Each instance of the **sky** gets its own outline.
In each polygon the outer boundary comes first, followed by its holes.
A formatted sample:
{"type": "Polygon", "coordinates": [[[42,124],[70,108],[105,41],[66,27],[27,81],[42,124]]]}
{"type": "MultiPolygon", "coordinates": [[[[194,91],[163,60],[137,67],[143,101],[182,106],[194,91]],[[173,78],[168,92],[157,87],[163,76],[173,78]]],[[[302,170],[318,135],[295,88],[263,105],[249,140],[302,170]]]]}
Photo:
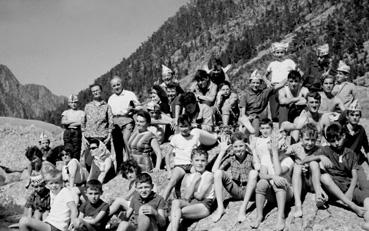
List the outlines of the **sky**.
{"type": "Polygon", "coordinates": [[[88,87],[95,79],[108,71],[125,57],[129,56],[143,42],[164,23],[167,18],[173,16],[181,6],[190,0],[0,0],[0,64],[7,65],[21,84],[32,83],[46,86],[55,94],[67,96],[88,87]]]}

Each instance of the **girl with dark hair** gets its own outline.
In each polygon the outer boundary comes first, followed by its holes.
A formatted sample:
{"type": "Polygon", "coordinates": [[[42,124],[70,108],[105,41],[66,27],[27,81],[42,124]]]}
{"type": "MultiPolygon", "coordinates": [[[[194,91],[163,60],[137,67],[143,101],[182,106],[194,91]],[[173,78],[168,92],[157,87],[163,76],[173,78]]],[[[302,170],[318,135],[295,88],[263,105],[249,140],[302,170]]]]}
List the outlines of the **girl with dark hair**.
{"type": "Polygon", "coordinates": [[[166,114],[170,114],[170,110],[169,101],[166,92],[158,85],[154,85],[151,90],[151,101],[158,104],[160,106],[160,110],[164,113],[166,114]]]}

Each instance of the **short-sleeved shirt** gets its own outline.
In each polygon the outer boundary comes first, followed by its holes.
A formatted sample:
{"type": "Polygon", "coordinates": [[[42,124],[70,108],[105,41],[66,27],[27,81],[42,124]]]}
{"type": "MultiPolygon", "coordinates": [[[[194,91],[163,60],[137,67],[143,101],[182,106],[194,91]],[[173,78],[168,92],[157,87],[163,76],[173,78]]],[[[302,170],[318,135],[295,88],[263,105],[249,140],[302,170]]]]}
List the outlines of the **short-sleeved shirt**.
{"type": "Polygon", "coordinates": [[[70,123],[70,124],[72,123],[76,125],[72,127],[70,126],[67,127],[69,128],[76,128],[77,126],[81,126],[81,124],[84,118],[85,114],[85,112],[81,110],[76,110],[68,109],[62,113],[62,117],[67,119],[70,123]]]}
{"type": "Polygon", "coordinates": [[[349,185],[351,181],[352,175],[352,170],[359,168],[358,161],[358,157],[355,152],[348,148],[344,148],[341,156],[336,152],[329,146],[323,146],[314,153],[314,155],[323,155],[329,158],[333,165],[332,169],[327,167],[326,172],[331,175],[335,182],[336,180],[339,185],[349,185]]]}
{"type": "Polygon", "coordinates": [[[368,138],[365,129],[360,125],[356,125],[358,126],[356,131],[352,136],[350,133],[347,127],[347,125],[346,124],[343,128],[345,135],[344,147],[350,148],[352,150],[359,156],[359,160],[362,161],[366,158],[364,157],[366,156],[362,155],[361,149],[363,148],[365,152],[365,153],[369,153],[369,147],[368,138]]]}
{"type": "Polygon", "coordinates": [[[274,61],[269,64],[267,68],[267,72],[271,72],[271,75],[270,80],[271,78],[271,83],[278,83],[286,79],[290,71],[296,69],[296,63],[290,59],[286,59],[282,61],[274,61]]]}
{"type": "Polygon", "coordinates": [[[347,109],[350,105],[355,99],[356,93],[355,94],[356,88],[355,84],[348,82],[343,82],[343,83],[335,85],[332,91],[332,94],[336,95],[344,104],[347,109]]]}
{"type": "Polygon", "coordinates": [[[208,86],[206,90],[202,90],[198,87],[197,82],[193,83],[193,84],[190,89],[190,91],[197,95],[199,95],[208,98],[208,100],[202,100],[204,101],[199,103],[204,104],[206,104],[210,106],[213,106],[214,103],[216,98],[217,92],[217,85],[210,81],[208,86]]]}
{"type": "Polygon", "coordinates": [[[33,192],[28,198],[25,205],[26,208],[32,208],[32,210],[37,210],[41,212],[42,213],[50,210],[50,194],[49,189],[45,188],[40,192],[33,192]]]}
{"type": "Polygon", "coordinates": [[[105,101],[97,102],[98,101],[93,101],[85,105],[85,119],[82,124],[82,131],[84,132],[84,136],[90,138],[106,138],[111,132],[113,128],[113,116],[111,108],[105,101]]]}
{"type": "MultiPolygon", "coordinates": [[[[286,151],[286,155],[294,156],[295,157],[295,161],[297,164],[301,164],[302,160],[306,157],[308,156],[308,155],[303,147],[301,142],[299,142],[294,144],[293,144],[289,146],[288,147],[286,151]]],[[[316,150],[311,150],[313,151],[309,153],[313,154],[318,148],[319,147],[315,147],[316,150]]]]}
{"type": "Polygon", "coordinates": [[[173,136],[170,142],[170,144],[173,148],[174,157],[173,159],[174,165],[184,165],[191,164],[191,154],[193,149],[197,148],[200,144],[200,142],[199,133],[193,132],[191,130],[191,133],[189,137],[183,137],[180,133],[173,136]]]}
{"type": "Polygon", "coordinates": [[[268,147],[268,143],[270,142],[270,138],[258,137],[254,137],[253,142],[252,141],[251,146],[254,156],[254,167],[256,170],[260,170],[261,166],[265,166],[268,170],[268,174],[273,175],[274,173],[274,169],[273,165],[270,151],[268,147]]]}
{"type": "Polygon", "coordinates": [[[199,109],[196,115],[192,116],[189,117],[192,118],[191,124],[195,127],[197,127],[207,131],[210,132],[213,130],[213,111],[208,105],[204,104],[198,104],[199,109]]]}
{"type": "Polygon", "coordinates": [[[266,89],[256,92],[250,89],[247,89],[245,94],[242,99],[239,106],[247,108],[246,109],[246,115],[260,114],[260,113],[264,111],[267,106],[268,102],[270,96],[275,92],[273,88],[266,88],[266,89]]]}
{"type": "Polygon", "coordinates": [[[163,209],[164,210],[166,205],[163,197],[153,192],[146,198],[142,198],[138,192],[136,192],[138,191],[134,192],[130,203],[130,208],[132,208],[133,212],[130,218],[130,222],[135,225],[137,225],[137,220],[139,212],[140,207],[144,205],[148,205],[152,206],[155,210],[163,209]]]}
{"type": "Polygon", "coordinates": [[[130,106],[130,102],[132,101],[136,104],[140,104],[140,103],[136,95],[132,91],[124,90],[118,95],[117,94],[113,94],[109,97],[108,102],[112,110],[113,115],[116,116],[123,116],[127,115],[128,111],[128,109],[130,106]]]}
{"type": "Polygon", "coordinates": [[[250,172],[253,168],[253,158],[251,153],[247,153],[243,161],[241,162],[238,160],[234,154],[232,154],[226,159],[224,161],[221,165],[220,168],[225,170],[229,169],[231,174],[232,180],[236,181],[237,182],[244,183],[248,181],[248,177],[250,172]]]}
{"type": "Polygon", "coordinates": [[[96,224],[92,225],[96,230],[104,230],[107,223],[109,219],[109,204],[100,199],[94,204],[90,203],[90,201],[87,201],[82,204],[78,210],[84,214],[84,217],[90,217],[94,218],[102,211],[106,212],[105,213],[105,216],[98,222],[96,224]]]}

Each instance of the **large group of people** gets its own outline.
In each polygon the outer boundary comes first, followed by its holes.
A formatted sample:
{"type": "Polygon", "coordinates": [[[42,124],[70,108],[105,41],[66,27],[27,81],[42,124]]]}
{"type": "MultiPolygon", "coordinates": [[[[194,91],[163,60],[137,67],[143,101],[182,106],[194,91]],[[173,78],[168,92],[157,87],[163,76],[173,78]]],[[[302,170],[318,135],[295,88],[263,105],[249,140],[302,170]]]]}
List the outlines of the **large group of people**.
{"type": "Polygon", "coordinates": [[[192,84],[187,90],[182,89],[170,68],[162,65],[162,83],[156,81],[150,90],[150,97],[142,103],[134,92],[124,89],[124,83],[120,77],[114,75],[110,81],[112,93],[107,102],[101,98],[102,86],[98,84],[90,85],[92,99],[83,110],[78,110],[78,98],[75,94],[69,97],[69,109],[63,112],[61,122],[64,127],[64,145],[57,150],[50,148],[50,139],[44,134],[40,135],[40,146],[27,149],[29,184],[35,189],[27,201],[24,217],[19,222],[20,230],[62,231],[71,229],[78,230],[102,230],[109,227],[111,216],[119,216],[122,220],[117,226],[117,230],[178,230],[183,219],[198,220],[211,215],[212,222],[218,222],[226,212],[224,188],[232,199],[243,201],[238,213],[237,222],[245,222],[250,201],[255,201],[257,217],[249,225],[256,229],[263,222],[265,201],[276,202],[277,214],[276,230],[283,230],[285,226],[285,208],[294,201],[294,217],[303,217],[302,191],[314,192],[317,208],[324,208],[328,203],[338,201],[364,219],[363,229],[369,230],[369,184],[365,171],[368,167],[369,145],[365,130],[360,124],[362,109],[358,101],[354,84],[348,79],[350,67],[340,60],[335,71],[330,64],[328,44],[317,48],[317,63],[323,72],[319,75],[307,78],[295,62],[287,57],[288,43],[273,43],[271,50],[275,60],[271,62],[265,71],[254,70],[246,80],[249,86],[236,94],[226,70],[218,59],[213,68],[204,68],[196,71],[192,84]],[[109,205],[101,199],[103,185],[119,173],[130,182],[126,194],[118,197],[109,205]],[[166,174],[168,181],[163,190],[159,193],[150,173],[166,174]],[[209,149],[220,151],[210,159],[209,149]],[[56,165],[57,160],[62,160],[61,172],[56,165]],[[163,153],[163,144],[169,145],[170,149],[163,153]]]}

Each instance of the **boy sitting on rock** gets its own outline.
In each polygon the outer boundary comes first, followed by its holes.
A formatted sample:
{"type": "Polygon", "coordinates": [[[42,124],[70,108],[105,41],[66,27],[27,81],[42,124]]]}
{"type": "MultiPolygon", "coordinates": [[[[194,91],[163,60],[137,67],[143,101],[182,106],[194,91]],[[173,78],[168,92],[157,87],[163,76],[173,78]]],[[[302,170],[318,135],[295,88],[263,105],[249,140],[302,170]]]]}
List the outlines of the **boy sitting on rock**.
{"type": "Polygon", "coordinates": [[[34,188],[34,192],[29,196],[26,202],[24,214],[27,217],[32,217],[39,220],[44,220],[47,216],[50,210],[50,193],[48,188],[47,190],[44,179],[42,175],[38,174],[39,175],[34,175],[30,177],[31,186],[34,188]]]}
{"type": "Polygon", "coordinates": [[[152,191],[153,187],[152,179],[150,175],[146,173],[142,173],[137,177],[136,184],[136,191],[133,195],[132,199],[130,203],[130,207],[127,212],[126,215],[129,221],[124,221],[119,224],[117,231],[134,230],[142,230],[153,231],[161,229],[159,228],[165,226],[165,215],[164,211],[165,203],[164,199],[159,195],[152,191]]]}
{"type": "Polygon", "coordinates": [[[255,189],[257,181],[258,172],[253,169],[253,155],[247,143],[246,135],[240,132],[236,132],[231,137],[231,151],[226,154],[228,149],[230,146],[227,141],[223,141],[220,145],[220,152],[215,162],[212,170],[214,173],[214,185],[216,198],[218,206],[216,211],[213,216],[213,222],[219,221],[225,212],[225,209],[223,203],[223,186],[231,194],[232,198],[240,200],[245,198],[245,203],[241,207],[240,212],[239,221],[243,221],[245,216],[247,205],[255,189]],[[229,173],[225,172],[227,169],[231,169],[229,173]]]}

